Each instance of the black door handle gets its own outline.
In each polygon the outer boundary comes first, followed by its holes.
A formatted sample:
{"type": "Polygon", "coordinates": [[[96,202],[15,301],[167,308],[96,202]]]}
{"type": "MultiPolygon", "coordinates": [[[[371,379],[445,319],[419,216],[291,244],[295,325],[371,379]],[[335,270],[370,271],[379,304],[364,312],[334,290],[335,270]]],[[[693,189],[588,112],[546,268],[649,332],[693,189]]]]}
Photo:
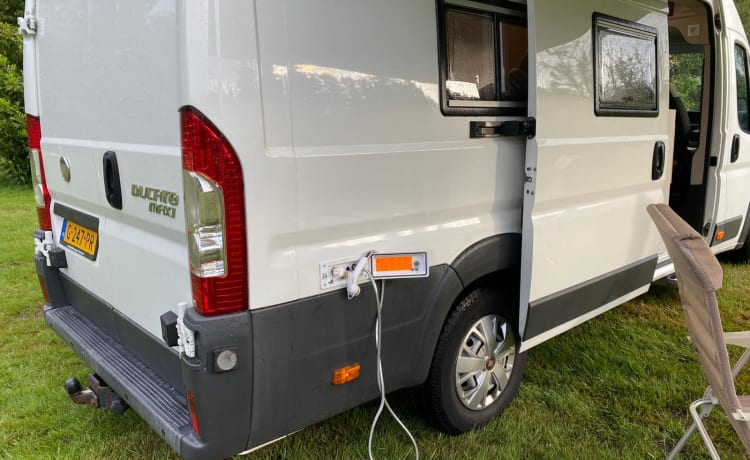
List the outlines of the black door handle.
{"type": "Polygon", "coordinates": [[[652,164],[652,180],[659,180],[663,176],[665,163],[665,152],[666,150],[665,145],[661,140],[655,144],[653,153],[652,164]]]}
{"type": "Polygon", "coordinates": [[[104,187],[107,200],[112,207],[118,209],[122,209],[122,198],[118,164],[115,152],[111,151],[104,152],[103,161],[104,187]]]}
{"type": "Polygon", "coordinates": [[[733,138],[730,161],[733,163],[737,161],[739,157],[740,151],[740,136],[739,134],[735,134],[733,138]]]}

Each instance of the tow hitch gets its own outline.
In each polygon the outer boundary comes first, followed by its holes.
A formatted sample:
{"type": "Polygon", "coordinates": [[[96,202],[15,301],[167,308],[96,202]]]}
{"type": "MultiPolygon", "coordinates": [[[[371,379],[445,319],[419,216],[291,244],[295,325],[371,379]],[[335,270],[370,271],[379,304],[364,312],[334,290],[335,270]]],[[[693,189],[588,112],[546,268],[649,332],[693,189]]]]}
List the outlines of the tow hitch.
{"type": "Polygon", "coordinates": [[[90,374],[88,377],[89,388],[83,390],[80,381],[73,377],[68,379],[64,384],[65,389],[72,401],[78,404],[89,404],[96,408],[102,408],[111,410],[114,415],[122,415],[129,407],[125,401],[110,387],[106,383],[103,379],[96,374],[90,374]]]}

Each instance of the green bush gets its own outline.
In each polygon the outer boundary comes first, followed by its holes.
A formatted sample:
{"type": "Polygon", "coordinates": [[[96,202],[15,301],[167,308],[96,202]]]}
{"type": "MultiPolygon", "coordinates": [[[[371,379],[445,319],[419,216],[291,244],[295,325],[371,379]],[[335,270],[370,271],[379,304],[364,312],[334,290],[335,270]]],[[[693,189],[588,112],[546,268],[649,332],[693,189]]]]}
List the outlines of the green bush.
{"type": "Polygon", "coordinates": [[[22,52],[23,46],[21,37],[18,33],[18,28],[16,25],[0,22],[0,54],[6,57],[11,64],[15,65],[18,69],[22,69],[22,52]]]}
{"type": "Polygon", "coordinates": [[[23,14],[23,0],[0,0],[0,48],[0,181],[19,184],[27,184],[30,180],[26,132],[25,114],[23,106],[23,80],[21,71],[23,58],[22,49],[22,37],[17,33],[16,17],[23,14]]]}
{"type": "MultiPolygon", "coordinates": [[[[4,54],[0,54],[0,178],[5,182],[20,184],[29,183],[30,177],[26,136],[25,117],[23,106],[23,83],[22,74],[18,67],[4,54]]],[[[13,36],[0,35],[4,45],[6,39],[14,40],[13,36]]],[[[12,45],[1,47],[5,49],[13,49],[12,45]]]]}

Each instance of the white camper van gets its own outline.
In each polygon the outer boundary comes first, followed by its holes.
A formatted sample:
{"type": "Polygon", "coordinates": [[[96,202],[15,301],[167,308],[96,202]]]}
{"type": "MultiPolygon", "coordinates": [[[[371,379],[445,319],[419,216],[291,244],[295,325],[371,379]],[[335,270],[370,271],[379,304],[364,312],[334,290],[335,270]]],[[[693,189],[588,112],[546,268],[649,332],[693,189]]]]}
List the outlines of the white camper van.
{"type": "Polygon", "coordinates": [[[646,212],[647,203],[669,202],[717,251],[746,250],[750,196],[750,105],[747,38],[730,0],[356,0],[86,1],[27,0],[25,16],[18,21],[24,38],[24,75],[32,168],[39,217],[35,261],[45,299],[45,321],[94,371],[86,390],[73,380],[66,386],[73,399],[120,411],[129,405],[184,458],[217,458],[252,449],[377,397],[376,298],[369,279],[386,279],[382,308],[382,366],[386,390],[420,386],[430,412],[429,421],[450,434],[481,426],[509,405],[521,383],[527,350],[647,291],[651,283],[674,271],[646,212]]]}

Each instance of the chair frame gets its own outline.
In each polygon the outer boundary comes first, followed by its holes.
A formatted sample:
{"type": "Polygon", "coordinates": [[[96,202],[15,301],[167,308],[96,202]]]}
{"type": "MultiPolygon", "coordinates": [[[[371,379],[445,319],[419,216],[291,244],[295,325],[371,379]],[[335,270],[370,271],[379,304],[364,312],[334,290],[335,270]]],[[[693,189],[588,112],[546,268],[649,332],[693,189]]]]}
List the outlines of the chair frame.
{"type": "Polygon", "coordinates": [[[674,265],[684,315],[691,342],[697,351],[704,375],[709,382],[702,398],[692,402],[688,409],[693,422],[669,454],[668,459],[674,460],[695,433],[699,433],[712,459],[716,460],[720,458],[703,422],[717,405],[722,406],[747,453],[750,454],[750,397],[737,395],[734,383],[737,376],[750,360],[750,331],[726,333],[723,329],[716,293],[722,286],[723,274],[721,267],[703,238],[664,203],[649,205],[647,209],[663,240],[674,265]],[[726,345],[740,346],[746,349],[737,362],[731,367],[726,345]]]}

